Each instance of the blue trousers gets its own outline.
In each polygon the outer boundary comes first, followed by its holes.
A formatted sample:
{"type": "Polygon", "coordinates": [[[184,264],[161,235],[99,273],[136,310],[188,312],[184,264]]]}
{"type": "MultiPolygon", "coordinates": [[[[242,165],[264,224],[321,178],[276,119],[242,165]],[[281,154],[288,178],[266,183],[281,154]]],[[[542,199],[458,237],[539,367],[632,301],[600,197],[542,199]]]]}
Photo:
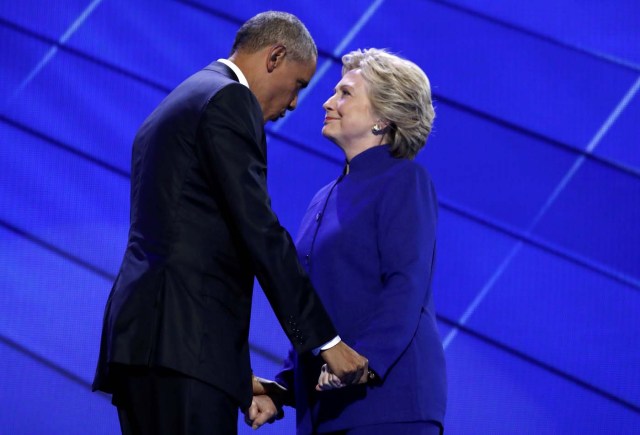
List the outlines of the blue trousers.
{"type": "Polygon", "coordinates": [[[342,431],[333,432],[324,435],[443,435],[443,428],[439,423],[432,421],[420,421],[418,422],[400,422],[371,425],[353,428],[342,431]]]}

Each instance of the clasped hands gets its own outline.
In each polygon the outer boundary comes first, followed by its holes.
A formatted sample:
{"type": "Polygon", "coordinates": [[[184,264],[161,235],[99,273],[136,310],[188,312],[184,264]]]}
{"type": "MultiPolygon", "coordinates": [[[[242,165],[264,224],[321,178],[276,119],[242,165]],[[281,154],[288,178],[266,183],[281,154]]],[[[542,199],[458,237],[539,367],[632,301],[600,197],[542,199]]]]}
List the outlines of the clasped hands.
{"type": "MultiPolygon", "coordinates": [[[[354,384],[362,384],[368,382],[368,360],[343,342],[339,342],[336,346],[319,353],[326,363],[322,367],[316,387],[316,391],[324,391],[343,387],[354,384]]],[[[245,422],[255,430],[266,423],[271,423],[278,419],[282,418],[284,414],[282,410],[283,401],[282,396],[286,391],[276,383],[264,380],[253,376],[253,398],[250,407],[244,412],[245,422]]]]}

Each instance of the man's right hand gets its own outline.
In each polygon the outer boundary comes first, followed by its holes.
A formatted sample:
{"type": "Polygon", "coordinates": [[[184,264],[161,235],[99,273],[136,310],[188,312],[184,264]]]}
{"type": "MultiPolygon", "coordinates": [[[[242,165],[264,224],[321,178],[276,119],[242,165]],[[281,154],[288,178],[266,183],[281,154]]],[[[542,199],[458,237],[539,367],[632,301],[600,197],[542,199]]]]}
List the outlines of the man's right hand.
{"type": "Polygon", "coordinates": [[[338,377],[342,383],[347,385],[352,384],[361,384],[367,382],[368,368],[368,359],[359,354],[345,343],[341,340],[338,344],[326,350],[322,350],[320,354],[329,367],[330,371],[338,377]]]}

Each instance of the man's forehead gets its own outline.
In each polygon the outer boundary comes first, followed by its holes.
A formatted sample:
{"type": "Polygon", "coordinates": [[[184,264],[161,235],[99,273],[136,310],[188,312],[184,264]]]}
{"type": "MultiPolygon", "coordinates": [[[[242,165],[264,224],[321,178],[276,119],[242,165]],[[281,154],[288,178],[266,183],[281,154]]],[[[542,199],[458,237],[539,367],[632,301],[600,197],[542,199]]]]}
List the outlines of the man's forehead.
{"type": "Polygon", "coordinates": [[[307,61],[295,61],[291,62],[291,67],[290,71],[295,75],[296,80],[303,82],[308,84],[308,83],[313,76],[315,72],[316,68],[316,62],[312,60],[307,61]]]}

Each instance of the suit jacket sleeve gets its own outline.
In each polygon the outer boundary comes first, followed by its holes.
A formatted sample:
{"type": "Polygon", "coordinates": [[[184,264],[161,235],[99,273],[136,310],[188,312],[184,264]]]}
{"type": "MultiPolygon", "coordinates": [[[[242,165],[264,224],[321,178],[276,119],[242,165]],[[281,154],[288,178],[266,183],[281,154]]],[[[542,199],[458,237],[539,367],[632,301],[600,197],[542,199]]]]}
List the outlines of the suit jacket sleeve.
{"type": "Polygon", "coordinates": [[[426,172],[419,170],[405,172],[386,188],[379,206],[377,234],[376,234],[381,261],[384,303],[373,306],[372,320],[354,344],[354,348],[360,353],[368,357],[371,369],[384,379],[390,369],[406,349],[414,336],[431,292],[432,269],[435,256],[435,244],[437,213],[437,205],[435,192],[426,172]]]}
{"type": "Polygon", "coordinates": [[[261,108],[249,89],[240,84],[232,83],[217,92],[203,111],[198,133],[198,154],[206,178],[212,189],[217,190],[229,217],[229,223],[241,239],[256,275],[281,325],[297,352],[304,352],[324,344],[336,335],[335,329],[301,265],[298,260],[296,250],[289,234],[281,225],[271,208],[266,181],[266,150],[261,108]]]}

